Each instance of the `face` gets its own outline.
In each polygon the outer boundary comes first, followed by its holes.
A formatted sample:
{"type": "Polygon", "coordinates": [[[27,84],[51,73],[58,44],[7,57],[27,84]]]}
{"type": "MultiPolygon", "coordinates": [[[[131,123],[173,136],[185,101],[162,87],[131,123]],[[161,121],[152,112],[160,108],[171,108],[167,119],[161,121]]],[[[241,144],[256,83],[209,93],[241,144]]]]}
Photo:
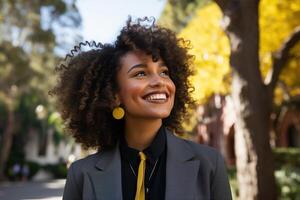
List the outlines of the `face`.
{"type": "Polygon", "coordinates": [[[169,76],[168,69],[160,58],[157,62],[153,62],[152,57],[141,52],[129,52],[121,58],[121,67],[117,75],[117,82],[120,90],[116,93],[117,105],[121,104],[125,111],[125,119],[129,117],[134,118],[141,118],[162,119],[169,116],[174,104],[175,86],[173,82],[169,76]]]}

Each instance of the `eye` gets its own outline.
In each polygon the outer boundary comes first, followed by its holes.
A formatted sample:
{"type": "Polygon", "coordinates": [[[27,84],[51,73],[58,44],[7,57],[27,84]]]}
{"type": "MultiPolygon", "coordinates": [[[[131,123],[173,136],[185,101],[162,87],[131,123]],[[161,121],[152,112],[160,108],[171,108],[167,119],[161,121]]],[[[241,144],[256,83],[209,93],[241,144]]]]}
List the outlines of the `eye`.
{"type": "Polygon", "coordinates": [[[142,77],[146,75],[147,74],[143,71],[139,71],[135,73],[134,76],[135,77],[142,77]]]}
{"type": "Polygon", "coordinates": [[[167,76],[168,77],[169,76],[169,72],[168,69],[166,69],[162,71],[161,74],[163,76],[167,76]]]}

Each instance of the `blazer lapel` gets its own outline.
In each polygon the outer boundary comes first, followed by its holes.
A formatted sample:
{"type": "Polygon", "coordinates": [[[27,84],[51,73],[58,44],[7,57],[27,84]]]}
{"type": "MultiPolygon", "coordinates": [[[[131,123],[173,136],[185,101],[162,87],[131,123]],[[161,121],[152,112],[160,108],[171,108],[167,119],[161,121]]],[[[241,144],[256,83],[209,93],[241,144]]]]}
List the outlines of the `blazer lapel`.
{"type": "Polygon", "coordinates": [[[173,199],[171,200],[182,199],[194,199],[196,195],[197,187],[196,189],[196,184],[200,162],[199,160],[194,159],[195,156],[192,149],[185,142],[173,135],[170,131],[166,129],[167,141],[167,150],[166,173],[166,187],[165,200],[173,199]]]}
{"type": "MultiPolygon", "coordinates": [[[[165,200],[187,199],[186,200],[195,198],[196,184],[200,161],[193,158],[195,157],[192,149],[183,141],[175,136],[167,129],[165,129],[167,138],[167,150],[166,173],[166,183],[165,200]]],[[[99,200],[105,199],[114,200],[122,200],[121,170],[121,162],[119,149],[117,145],[113,150],[100,153],[100,157],[95,166],[96,170],[88,174],[93,186],[96,197],[99,200]]]]}
{"type": "Polygon", "coordinates": [[[95,167],[97,168],[96,171],[90,172],[89,171],[89,175],[93,185],[95,194],[97,200],[107,199],[112,200],[122,200],[122,196],[121,173],[121,162],[119,150],[118,145],[113,149],[113,150],[100,153],[100,157],[98,162],[96,163],[95,167]]]}

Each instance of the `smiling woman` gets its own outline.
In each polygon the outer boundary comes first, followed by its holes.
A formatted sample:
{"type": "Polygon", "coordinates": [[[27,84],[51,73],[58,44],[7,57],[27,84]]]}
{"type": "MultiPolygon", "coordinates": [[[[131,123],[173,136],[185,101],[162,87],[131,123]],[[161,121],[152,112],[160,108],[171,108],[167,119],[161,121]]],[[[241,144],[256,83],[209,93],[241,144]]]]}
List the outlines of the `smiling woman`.
{"type": "Polygon", "coordinates": [[[129,120],[148,119],[163,119],[168,117],[173,107],[175,92],[175,86],[168,73],[168,69],[161,59],[154,62],[151,55],[147,55],[141,51],[139,52],[129,52],[121,58],[122,67],[117,75],[117,83],[120,87],[116,95],[118,102],[122,102],[126,111],[126,119],[133,118],[129,120]]]}
{"type": "Polygon", "coordinates": [[[79,50],[88,43],[79,45],[67,56],[70,60],[67,65],[62,65],[57,68],[60,82],[52,89],[51,94],[56,96],[57,102],[68,131],[86,148],[98,148],[98,152],[72,164],[69,170],[63,198],[68,200],[81,199],[129,199],[141,200],[148,199],[231,199],[230,189],[223,160],[219,153],[211,148],[178,138],[173,133],[181,130],[181,122],[187,115],[187,109],[192,108],[194,104],[189,92],[191,88],[188,78],[192,73],[190,66],[193,57],[187,53],[190,44],[182,39],[178,39],[172,31],[156,26],[153,19],[144,18],[136,21],[128,20],[126,25],[121,31],[114,44],[95,44],[93,49],[74,56],[74,52],[79,50]]]}

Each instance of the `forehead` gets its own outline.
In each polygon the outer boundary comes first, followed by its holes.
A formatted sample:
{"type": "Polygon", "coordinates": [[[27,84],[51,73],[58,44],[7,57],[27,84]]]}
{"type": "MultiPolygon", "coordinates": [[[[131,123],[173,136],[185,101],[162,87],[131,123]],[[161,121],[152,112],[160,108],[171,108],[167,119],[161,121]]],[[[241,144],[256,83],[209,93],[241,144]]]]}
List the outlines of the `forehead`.
{"type": "MultiPolygon", "coordinates": [[[[152,63],[154,62],[151,53],[150,55],[145,53],[146,52],[140,51],[130,51],[123,55],[120,60],[120,64],[121,68],[129,68],[134,65],[139,64],[143,64],[152,63]]],[[[159,63],[164,62],[160,59],[158,59],[157,63],[159,63]]]]}
{"type": "Polygon", "coordinates": [[[140,52],[131,51],[127,52],[123,57],[122,55],[121,61],[121,65],[128,64],[126,63],[133,62],[144,61],[148,60],[148,57],[152,58],[150,57],[152,56],[147,55],[143,52],[140,52]]]}
{"type": "Polygon", "coordinates": [[[126,66],[143,62],[147,62],[152,61],[152,56],[140,51],[128,51],[120,60],[121,67],[122,66],[126,66]]]}

